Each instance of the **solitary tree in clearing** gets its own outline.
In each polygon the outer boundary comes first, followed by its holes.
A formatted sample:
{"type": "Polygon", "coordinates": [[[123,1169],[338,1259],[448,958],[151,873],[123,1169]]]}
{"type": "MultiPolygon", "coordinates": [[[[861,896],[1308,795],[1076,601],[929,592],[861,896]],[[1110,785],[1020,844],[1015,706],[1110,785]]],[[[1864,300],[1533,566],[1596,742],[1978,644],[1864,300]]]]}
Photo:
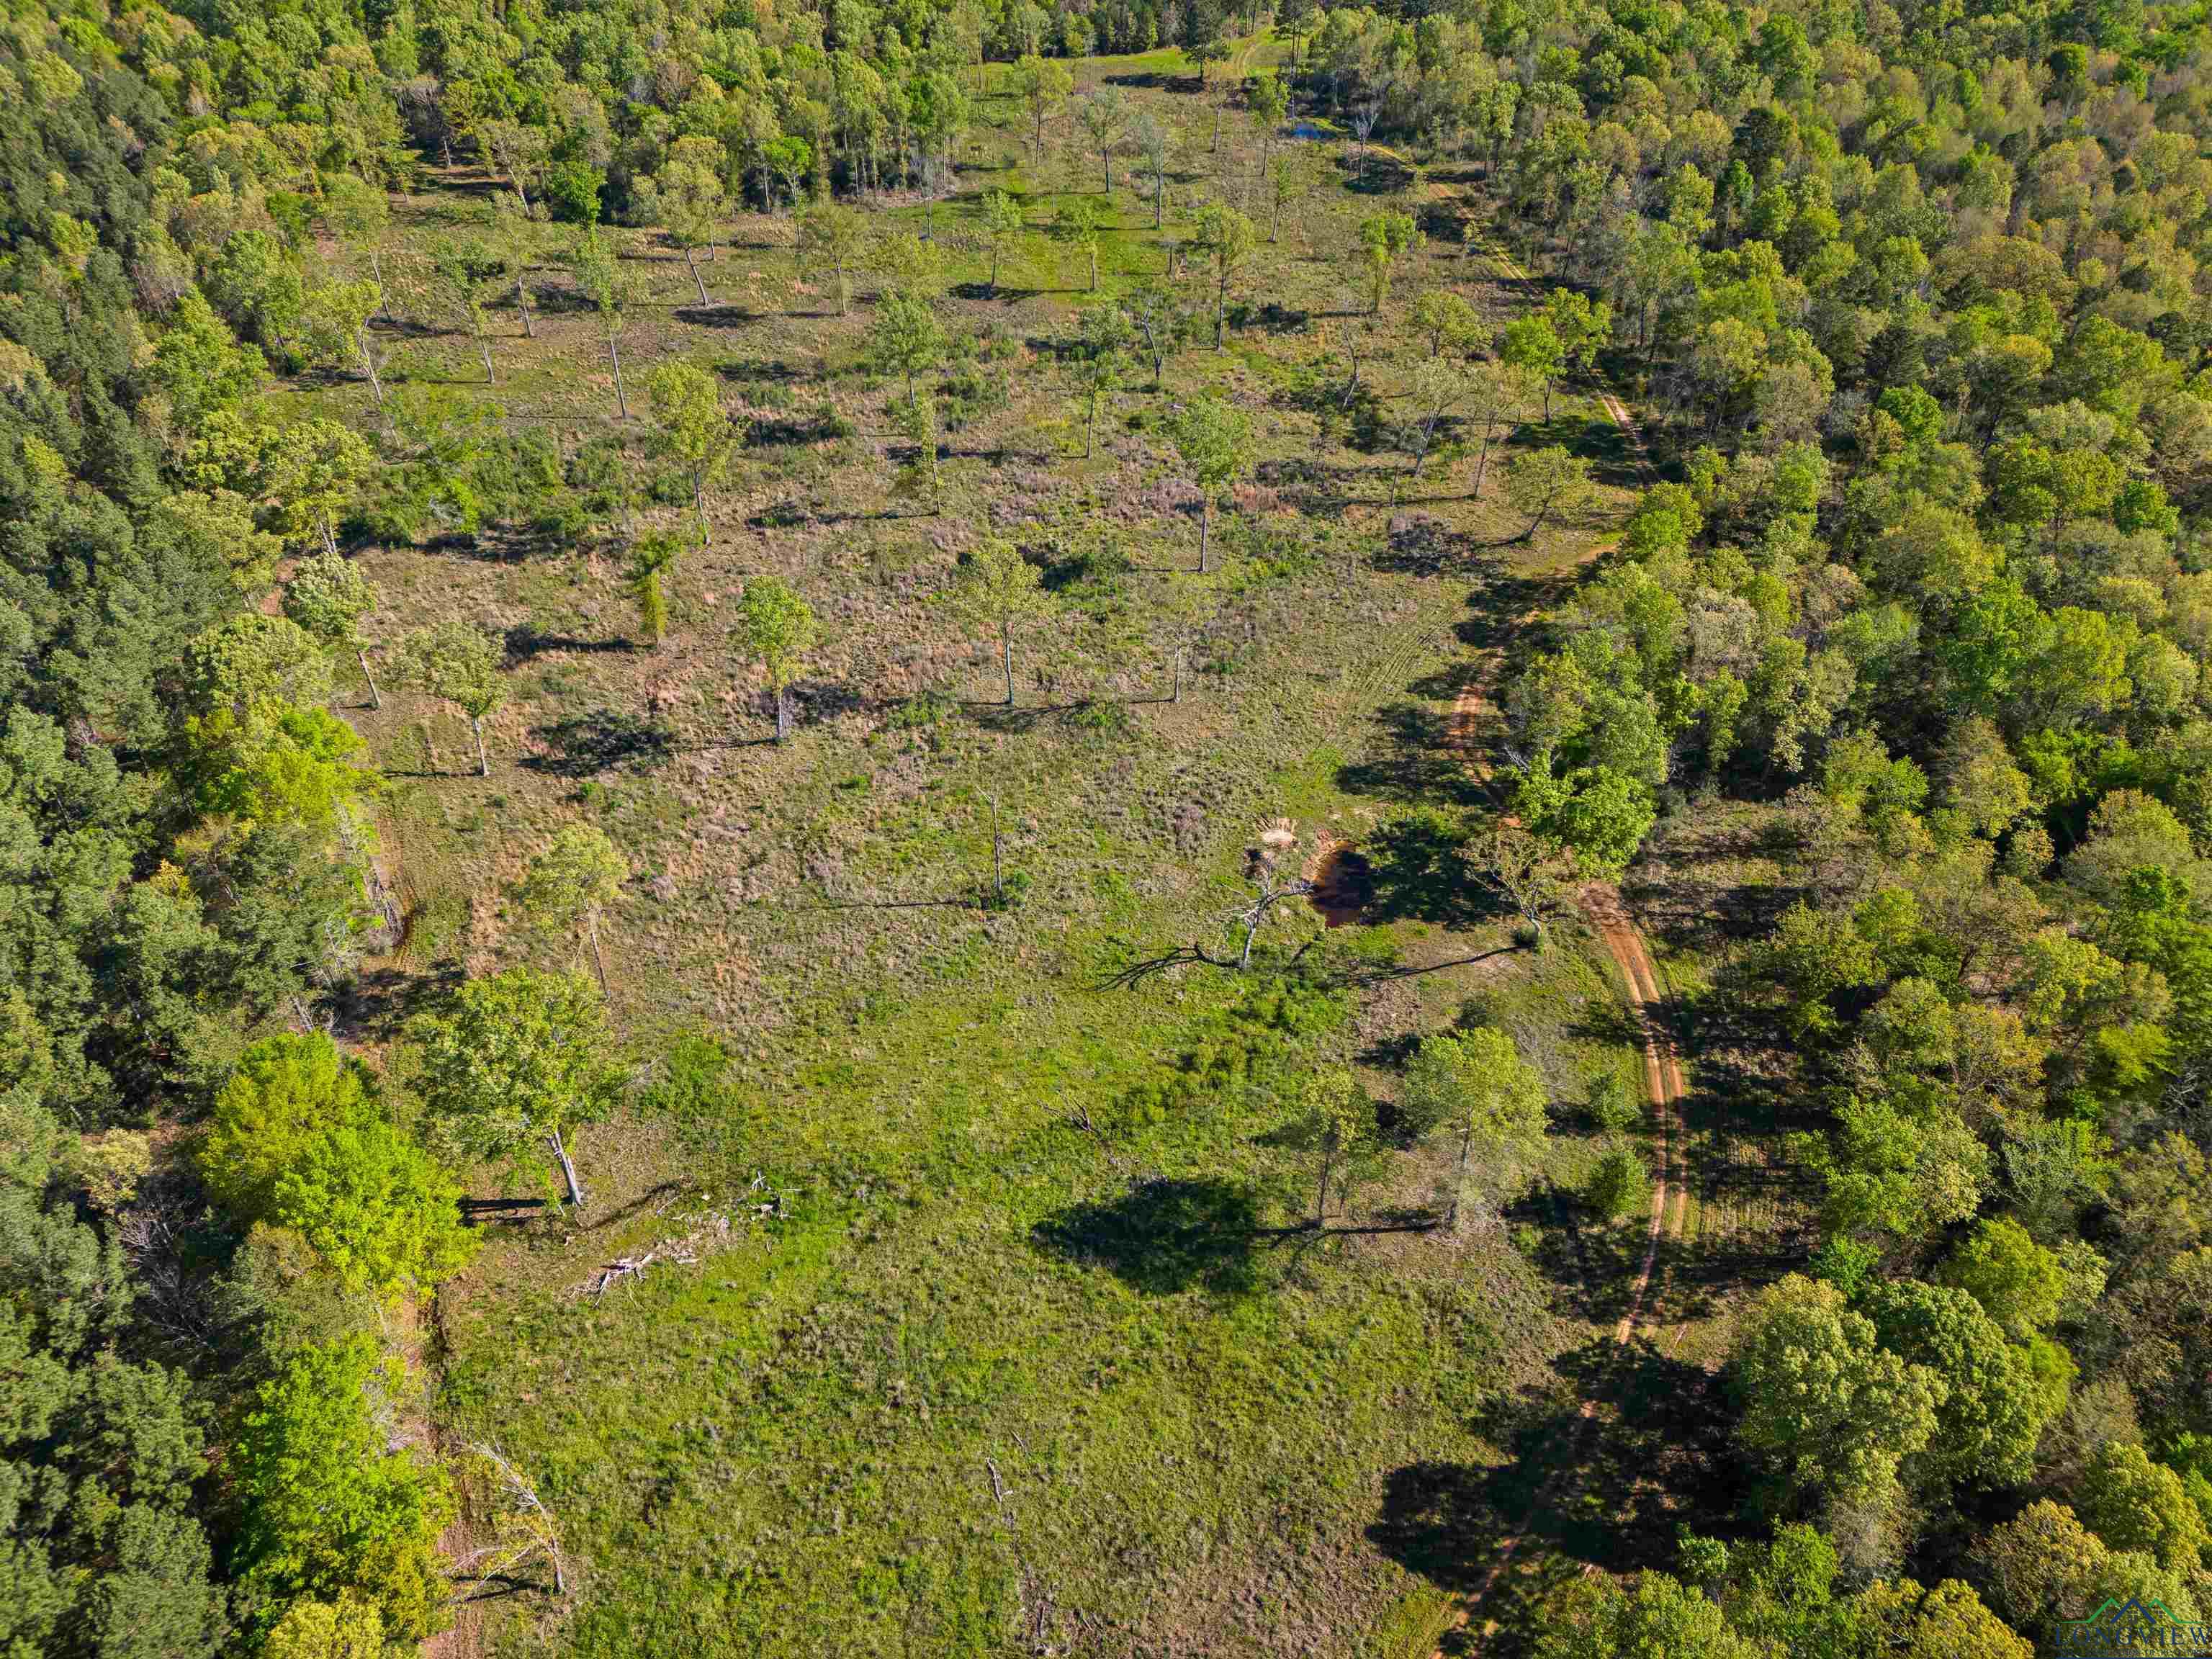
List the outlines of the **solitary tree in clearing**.
{"type": "Polygon", "coordinates": [[[590,981],[573,975],[550,975],[521,968],[463,984],[447,1009],[421,1019],[415,1027],[420,1057],[417,1086],[434,1126],[452,1147],[472,1158],[541,1168],[540,1150],[549,1153],[574,1206],[586,1201],[573,1159],[574,1131],[581,1123],[603,1120],[620,1094],[619,1079],[607,1059],[610,1042],[603,999],[590,981]]]}
{"type": "Polygon", "coordinates": [[[1174,141],[1170,133],[1148,112],[1141,112],[1132,128],[1132,137],[1144,175],[1151,181],[1154,216],[1152,228],[1158,232],[1162,227],[1167,175],[1173,165],[1174,141]]]}
{"type": "Polygon", "coordinates": [[[1077,250],[1087,258],[1090,289],[1095,292],[1098,285],[1098,246],[1105,214],[1098,198],[1087,196],[1072,196],[1064,199],[1056,211],[1052,231],[1055,239],[1077,250]]]}
{"type": "Polygon", "coordinates": [[[1176,416],[1170,432],[1186,468],[1201,494],[1201,533],[1199,568],[1203,574],[1209,568],[1210,526],[1217,500],[1253,467],[1249,418],[1216,394],[1208,393],[1191,400],[1176,416]]]}
{"type": "Polygon", "coordinates": [[[777,577],[765,576],[750,582],[738,608],[737,638],[744,657],[763,667],[774,701],[776,742],[787,741],[793,727],[790,692],[803,659],[817,642],[817,628],[813,611],[791,587],[777,577]]]}
{"type": "Polygon", "coordinates": [[[1082,319],[1079,351],[1074,364],[1075,381],[1085,401],[1085,459],[1093,456],[1099,404],[1121,385],[1125,351],[1130,336],[1129,323],[1118,307],[1109,301],[1087,310],[1082,319]]]}
{"type": "Polygon", "coordinates": [[[1563,446],[1550,446],[1514,456],[1506,465],[1506,495],[1516,511],[1529,514],[1530,523],[1516,539],[1530,540],[1552,515],[1574,513],[1587,501],[1590,489],[1589,460],[1571,455],[1563,446]]]}
{"type": "Polygon", "coordinates": [[[1024,55],[1017,64],[1017,83],[1022,100],[1032,114],[1036,154],[1041,161],[1042,155],[1042,128],[1045,119],[1064,104],[1074,88],[1072,72],[1059,60],[1044,58],[1033,52],[1024,55]]]}
{"type": "Polygon", "coordinates": [[[515,890],[518,901],[533,925],[549,934],[583,927],[592,953],[602,995],[610,994],[599,935],[601,913],[619,896],[621,886],[630,872],[627,862],[605,832],[595,825],[580,823],[565,825],[532,862],[515,890]]]}
{"type": "Polygon", "coordinates": [[[800,213],[798,243],[803,260],[818,276],[827,273],[837,315],[843,316],[849,311],[852,273],[861,263],[867,251],[867,222],[861,213],[826,198],[809,204],[800,213]]]}
{"type": "Polygon", "coordinates": [[[1118,89],[1109,86],[1088,94],[1077,107],[1078,121],[1102,162],[1103,194],[1112,194],[1112,156],[1128,125],[1127,104],[1118,89]]]}
{"type": "Polygon", "coordinates": [[[1217,300],[1214,343],[1218,349],[1224,343],[1226,289],[1231,274],[1243,263],[1259,242],[1256,230],[1249,218],[1237,210],[1218,203],[1209,204],[1200,213],[1194,245],[1213,262],[1217,283],[1217,300]]]}
{"type": "Polygon", "coordinates": [[[1479,1027],[1464,1032],[1432,1035],[1424,1039],[1407,1068],[1400,1114],[1417,1134],[1454,1133],[1459,1140],[1456,1175],[1450,1192],[1445,1225],[1455,1229],[1479,1154],[1484,1177],[1475,1195],[1490,1212],[1516,1195],[1540,1160],[1544,1139],[1546,1096],[1540,1073],[1521,1057],[1510,1035],[1492,1028],[1479,1027]]]}
{"type": "Polygon", "coordinates": [[[996,628],[1000,635],[1007,707],[1016,702],[1012,643],[1016,625],[1022,620],[1045,613],[1051,601],[1041,586],[1041,572],[1024,558],[1012,541],[988,537],[963,558],[953,599],[963,615],[996,628]]]}
{"type": "Polygon", "coordinates": [[[629,419],[618,343],[626,324],[629,287],[608,244],[599,236],[596,227],[590,227],[572,253],[570,263],[580,286],[596,307],[606,340],[617,398],[619,419],[629,419]]]}
{"type": "Polygon", "coordinates": [[[1385,209],[1364,218],[1359,225],[1359,257],[1368,289],[1370,314],[1378,314],[1387,301],[1398,264],[1418,246],[1421,235],[1416,221],[1409,214],[1385,209]]]}
{"type": "Polygon", "coordinates": [[[638,611],[640,629],[649,643],[657,647],[665,636],[668,611],[666,585],[680,556],[681,544],[674,536],[643,536],[634,544],[626,574],[626,586],[638,611]]]}
{"type": "Polygon", "coordinates": [[[700,544],[704,547],[710,538],[703,493],[708,484],[720,483],[727,471],[738,439],[732,422],[722,408],[714,380],[704,370],[684,360],[670,360],[656,366],[648,374],[647,387],[662,447],[684,470],[690,482],[700,544]]]}
{"type": "Polygon", "coordinates": [[[1373,1146],[1376,1131],[1374,1107],[1347,1066],[1329,1066],[1309,1078],[1304,1091],[1304,1115],[1293,1126],[1297,1138],[1319,1156],[1316,1209],[1310,1225],[1317,1231],[1325,1226],[1332,1187],[1337,1187],[1339,1203],[1348,1198],[1357,1173],[1356,1159],[1373,1146]]]}
{"type": "Polygon", "coordinates": [[[1012,247],[1024,229],[1025,222],[1021,200],[1003,191],[995,190],[987,192],[982,204],[982,221],[990,258],[988,291],[992,298],[997,295],[1002,262],[1008,250],[1012,247]]]}
{"type": "Polygon", "coordinates": [[[395,659],[395,674],[404,684],[412,685],[448,703],[469,720],[476,744],[481,777],[490,775],[483,722],[504,701],[505,689],[498,675],[503,652],[498,637],[457,617],[412,633],[402,641],[395,659]]]}
{"type": "Polygon", "coordinates": [[[1288,111],[1288,91],[1279,76],[1270,73],[1255,77],[1248,89],[1248,107],[1261,142],[1260,169],[1263,175],[1267,172],[1276,134],[1288,111]]]}

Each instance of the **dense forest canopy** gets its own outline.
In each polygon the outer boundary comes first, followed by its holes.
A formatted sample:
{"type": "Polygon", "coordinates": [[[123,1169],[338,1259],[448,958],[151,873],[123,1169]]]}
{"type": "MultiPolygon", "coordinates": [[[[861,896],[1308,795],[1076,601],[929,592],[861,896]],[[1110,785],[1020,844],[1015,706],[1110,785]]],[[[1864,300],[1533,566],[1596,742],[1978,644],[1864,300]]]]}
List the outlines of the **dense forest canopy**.
{"type": "MultiPolygon", "coordinates": [[[[378,775],[331,697],[334,675],[373,672],[354,546],[505,521],[571,538],[628,513],[616,454],[386,393],[380,333],[396,313],[485,343],[485,307],[530,311],[543,268],[603,322],[617,398],[651,417],[701,532],[732,448],[713,384],[667,367],[622,380],[623,275],[599,228],[655,228],[690,264],[733,213],[801,214],[799,246],[842,313],[867,272],[872,364],[930,464],[962,408],[930,389],[948,356],[940,276],[915,238],[874,238],[840,204],[951,198],[985,109],[1012,100],[1017,138],[1133,169],[1157,220],[1170,163],[1152,117],[1071,94],[1070,60],[1178,46],[1215,103],[1345,134],[1344,180],[1364,187],[1371,145],[1407,168],[1455,168],[1552,280],[1495,341],[1439,301],[1390,297],[1408,250],[1474,239],[1478,217],[1428,200],[1373,215],[1341,258],[1348,289],[1431,342],[1406,444],[1418,473],[1441,432],[1542,425],[1555,382],[1599,374],[1631,387],[1659,466],[1607,556],[1518,649],[1509,685],[1513,823],[1560,872],[1616,876],[1671,826],[1755,807],[1779,852],[1771,913],[1692,1010],[1697,1041],[1784,1054],[1811,1103],[1790,1149],[1821,1191],[1820,1247],[1746,1305],[1729,1360],[1739,1444],[1759,1475],[1736,1541],[1686,1538],[1680,1572],[1573,1590],[1559,1652],[1828,1653],[1909,1627],[1929,1651],[2010,1654],[2110,1595],[2212,1611],[2212,1222],[2203,1200],[2212,1115],[2212,15],[2204,5],[1528,4],[932,3],[222,4],[14,8],[0,45],[0,1248],[9,1533],[0,1647],[28,1654],[371,1653],[428,1638],[448,1620],[435,1540],[454,1503],[396,1328],[472,1255],[453,1170],[489,1162],[556,1172],[580,1203],[573,1135],[624,1094],[597,978],[519,970],[473,981],[418,1027],[407,1081],[380,1077],[332,1036],[329,1003],[396,920],[376,862],[378,775]],[[463,156],[483,170],[501,233],[394,246],[388,196],[463,156]],[[380,416],[352,426],[270,396],[282,383],[361,378],[380,416]],[[1290,47],[1280,74],[1231,75],[1232,43],[1269,29],[1290,47]]],[[[1218,344],[1267,294],[1255,222],[1212,203],[1193,222],[1190,284],[1101,307],[1074,359],[1218,344]]],[[[501,649],[459,622],[409,636],[385,666],[470,720],[484,774],[501,649]]],[[[772,578],[749,589],[738,625],[786,736],[815,614],[772,578]]],[[[629,874],[612,846],[579,836],[549,852],[521,900],[581,934],[629,874]]],[[[1194,398],[1168,432],[1199,487],[1202,537],[1251,470],[1243,416],[1194,398]]],[[[1001,643],[1011,705],[1017,624],[1045,602],[1011,543],[975,556],[963,613],[1001,643]]],[[[1533,532],[1584,480],[1565,450],[1531,450],[1505,478],[1533,532]]],[[[635,538],[630,584],[657,641],[678,541],[635,538]]],[[[998,257],[1024,222],[1004,193],[947,242],[998,257]]],[[[1342,1098],[1314,1121],[1324,1159],[1356,1136],[1342,1098]]],[[[1097,268],[1097,224],[1066,214],[1054,234],[1097,268]]],[[[1090,370],[1089,424],[1120,382],[1090,370]]]]}

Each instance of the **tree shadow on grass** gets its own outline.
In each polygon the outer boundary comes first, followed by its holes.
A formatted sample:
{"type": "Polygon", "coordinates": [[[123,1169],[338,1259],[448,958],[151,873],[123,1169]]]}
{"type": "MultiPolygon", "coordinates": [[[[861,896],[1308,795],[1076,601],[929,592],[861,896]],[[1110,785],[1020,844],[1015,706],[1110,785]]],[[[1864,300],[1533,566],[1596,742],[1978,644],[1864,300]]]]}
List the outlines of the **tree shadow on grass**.
{"type": "Polygon", "coordinates": [[[1382,1512],[1367,1534],[1382,1553],[1448,1591],[1483,1596],[1478,1620],[1445,1652],[1471,1651],[1486,1623],[1498,1627],[1480,1645],[1484,1653],[1524,1654],[1533,1650],[1551,1594],[1587,1566],[1617,1573],[1673,1568],[1678,1525],[1706,1534],[1728,1531],[1735,1483],[1712,1376],[1639,1340],[1625,1352],[1603,1337],[1559,1357],[1557,1382],[1501,1401],[1491,1410],[1488,1432],[1509,1454],[1496,1466],[1428,1462],[1404,1465],[1387,1476],[1382,1512]],[[1501,1547],[1507,1538],[1518,1539],[1510,1564],[1500,1569],[1501,1547]]]}
{"type": "Polygon", "coordinates": [[[638,649],[635,641],[623,637],[586,638],[544,631],[527,623],[509,628],[503,637],[506,661],[509,667],[517,666],[544,653],[557,652],[587,653],[633,653],[638,649]]]}
{"type": "Polygon", "coordinates": [[[663,765],[676,751],[675,732],[666,726],[619,711],[604,709],[533,729],[532,735],[546,744],[549,752],[525,757],[521,763],[531,770],[579,781],[621,765],[644,771],[663,765]]]}
{"type": "Polygon", "coordinates": [[[1365,842],[1370,898],[1364,915],[1370,921],[1417,920],[1457,929],[1468,929],[1497,921],[1509,912],[1468,860],[1469,834],[1461,823],[1428,809],[1416,809],[1385,821],[1365,842]]]}
{"type": "Polygon", "coordinates": [[[1406,800],[1431,800],[1462,805],[1476,804],[1483,798],[1480,785],[1468,775],[1453,743],[1449,712],[1420,704],[1400,702],[1380,709],[1376,716],[1381,740],[1376,753],[1339,769],[1337,783],[1349,793],[1406,800]]]}
{"type": "Polygon", "coordinates": [[[1197,1288],[1223,1298],[1249,1294],[1260,1285],[1255,1247],[1262,1237],[1258,1196],[1246,1187],[1218,1178],[1177,1179],[1155,1178],[1137,1182],[1116,1198],[1073,1206],[1036,1226],[1031,1237],[1039,1247],[1076,1261],[1103,1266],[1133,1289],[1147,1295],[1170,1295],[1197,1288]]]}

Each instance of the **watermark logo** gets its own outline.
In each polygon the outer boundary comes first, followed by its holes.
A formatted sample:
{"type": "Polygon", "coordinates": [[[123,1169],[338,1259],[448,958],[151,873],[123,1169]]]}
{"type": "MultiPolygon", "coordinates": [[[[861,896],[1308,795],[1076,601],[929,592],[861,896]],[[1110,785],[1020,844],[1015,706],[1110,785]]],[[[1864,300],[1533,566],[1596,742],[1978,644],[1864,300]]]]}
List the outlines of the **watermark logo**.
{"type": "Polygon", "coordinates": [[[2212,1659],[2212,1624],[2179,1620],[2158,1601],[2134,1598],[2108,1600],[2085,1619],[2057,1622],[2054,1652],[2069,1659],[2122,1659],[2125,1656],[2150,1656],[2212,1659]]]}

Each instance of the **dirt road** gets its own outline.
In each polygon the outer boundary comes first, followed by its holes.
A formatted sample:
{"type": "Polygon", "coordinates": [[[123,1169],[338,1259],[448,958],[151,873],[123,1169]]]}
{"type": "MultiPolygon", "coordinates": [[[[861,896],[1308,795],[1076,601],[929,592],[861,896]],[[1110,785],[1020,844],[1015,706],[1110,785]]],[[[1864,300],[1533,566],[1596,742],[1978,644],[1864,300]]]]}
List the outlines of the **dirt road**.
{"type": "MultiPolygon", "coordinates": [[[[1645,1325],[1650,1288],[1663,1240],[1680,1227],[1684,1206],[1673,1201],[1681,1184],[1675,1169],[1679,1103],[1686,1088],[1682,1067],[1662,1023],[1662,985],[1646,940],[1629,913],[1616,885],[1592,882],[1578,891],[1577,901],[1601,937],[1622,979],[1625,1000],[1638,1027],[1658,1154],[1644,1249],[1626,1309],[1613,1334],[1617,1351],[1625,1351],[1645,1325]]],[[[1469,769],[1479,777],[1488,775],[1481,730],[1489,704],[1489,687],[1480,679],[1460,692],[1454,707],[1450,738],[1469,769]]],[[[1523,1528],[1498,1540],[1494,1558],[1479,1584],[1464,1600],[1450,1628],[1480,1627],[1483,1607],[1501,1577],[1514,1563],[1527,1530],[1523,1528]]],[[[1632,442],[1639,476],[1650,477],[1640,431],[1625,405],[1607,388],[1597,392],[1601,406],[1632,442]]],[[[1596,1430],[1597,1400],[1586,1395],[1577,1416],[1575,1451],[1578,1454],[1596,1430]]],[[[1538,606],[1583,566],[1612,548],[1608,542],[1591,549],[1542,592],[1538,606]]],[[[1534,291],[1526,272],[1493,244],[1490,254],[1516,283],[1534,291]]],[[[1540,1490],[1531,1506],[1531,1517],[1551,1502],[1561,1476],[1556,1475],[1540,1490]]],[[[1561,1461],[1562,1473],[1578,1461],[1572,1456],[1561,1461]]]]}

